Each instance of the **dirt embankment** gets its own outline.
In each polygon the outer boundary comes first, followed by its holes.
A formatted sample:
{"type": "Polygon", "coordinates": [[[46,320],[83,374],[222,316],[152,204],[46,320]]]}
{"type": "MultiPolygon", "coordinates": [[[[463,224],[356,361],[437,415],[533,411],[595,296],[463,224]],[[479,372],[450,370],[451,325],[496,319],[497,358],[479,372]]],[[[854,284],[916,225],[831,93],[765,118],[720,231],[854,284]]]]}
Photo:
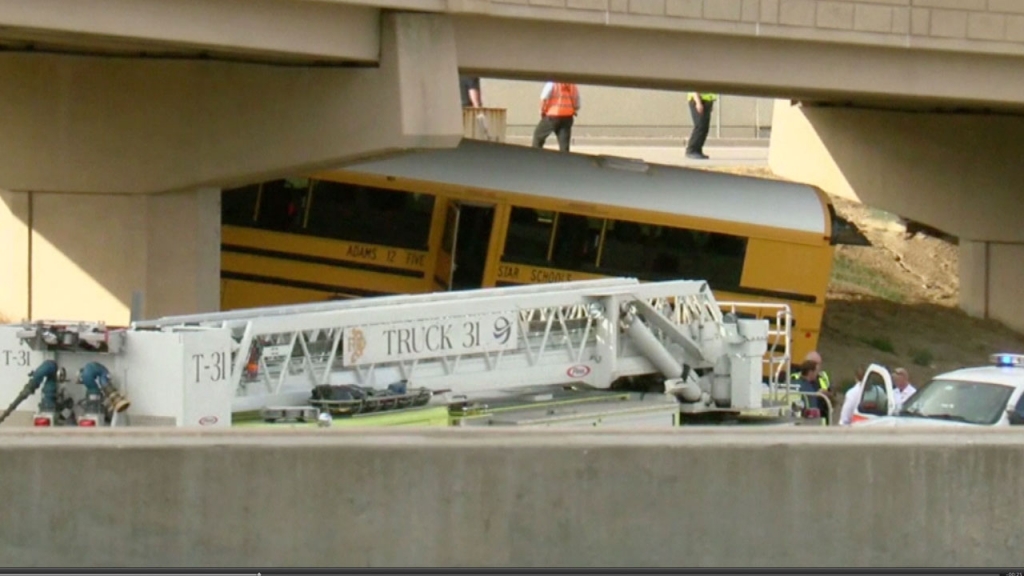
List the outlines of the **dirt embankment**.
{"type": "MultiPolygon", "coordinates": [[[[909,234],[898,216],[840,198],[832,198],[837,212],[858,227],[873,246],[839,246],[836,250],[819,347],[826,367],[835,382],[845,385],[852,383],[856,366],[873,362],[893,367],[902,366],[909,371],[913,382],[922,383],[939,373],[960,367],[987,363],[990,354],[998,352],[1024,353],[1024,337],[996,322],[971,318],[958,309],[958,248],[953,241],[919,233],[909,234]]],[[[729,172],[775,178],[771,172],[762,168],[731,168],[729,172]]]]}

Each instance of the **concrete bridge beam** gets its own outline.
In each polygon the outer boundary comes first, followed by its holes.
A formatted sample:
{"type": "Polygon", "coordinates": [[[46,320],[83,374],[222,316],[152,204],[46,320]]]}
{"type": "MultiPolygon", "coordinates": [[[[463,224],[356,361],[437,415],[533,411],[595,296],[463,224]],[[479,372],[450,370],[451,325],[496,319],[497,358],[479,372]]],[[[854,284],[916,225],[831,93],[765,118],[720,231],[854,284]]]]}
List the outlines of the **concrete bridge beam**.
{"type": "Polygon", "coordinates": [[[342,61],[375,64],[380,54],[379,8],[348,3],[301,0],[248,0],[241,5],[234,0],[53,0],[41,3],[33,0],[6,0],[0,20],[4,38],[14,50],[27,46],[46,49],[81,49],[88,53],[118,52],[123,53],[174,54],[191,57],[201,54],[208,56],[290,61],[342,61]]]}
{"type": "Polygon", "coordinates": [[[379,67],[372,68],[291,67],[223,62],[28,54],[0,54],[0,74],[9,80],[0,87],[0,110],[9,121],[0,135],[0,187],[7,190],[73,193],[149,193],[250,181],[263,177],[334,167],[354,158],[407,148],[455,146],[462,134],[454,31],[447,15],[386,12],[382,17],[379,67]]]}
{"type": "Polygon", "coordinates": [[[776,101],[768,163],[777,175],[819,186],[828,193],[857,200],[943,230],[960,238],[960,307],[973,316],[997,319],[1013,329],[1024,331],[1024,270],[1018,264],[1024,253],[1024,230],[1019,217],[1024,196],[1019,186],[1024,180],[1024,166],[1018,160],[1024,141],[1024,116],[971,113],[938,113],[792,105],[789,101],[776,101]]]}

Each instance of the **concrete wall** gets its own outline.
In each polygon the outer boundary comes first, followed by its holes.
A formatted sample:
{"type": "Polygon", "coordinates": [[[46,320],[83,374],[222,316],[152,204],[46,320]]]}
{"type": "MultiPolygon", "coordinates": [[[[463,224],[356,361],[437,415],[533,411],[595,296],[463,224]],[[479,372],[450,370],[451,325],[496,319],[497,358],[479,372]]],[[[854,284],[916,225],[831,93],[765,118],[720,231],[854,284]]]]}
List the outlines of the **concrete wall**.
{"type": "MultiPolygon", "coordinates": [[[[489,15],[632,27],[824,42],[934,49],[965,50],[995,54],[1024,54],[1024,6],[1016,0],[474,0],[449,2],[447,7],[450,12],[484,13],[489,15]]],[[[389,0],[344,0],[348,2],[379,5],[389,0]]]]}
{"type": "Polygon", "coordinates": [[[758,429],[657,431],[423,430],[354,430],[197,433],[165,430],[0,432],[0,496],[6,521],[0,523],[0,558],[10,567],[188,566],[501,567],[920,567],[1019,566],[1024,518],[1014,504],[1024,499],[1024,439],[1017,431],[928,429],[923,432],[775,429],[770,435],[758,429]]]}
{"type": "Polygon", "coordinates": [[[959,303],[961,308],[971,316],[994,319],[1018,331],[1024,332],[1024,271],[1020,265],[1024,260],[1024,243],[1012,243],[977,241],[961,239],[959,243],[959,303]]]}
{"type": "Polygon", "coordinates": [[[769,163],[776,175],[818,186],[830,194],[851,198],[923,223],[960,237],[960,307],[973,316],[998,320],[1014,330],[1024,331],[1024,271],[1019,264],[1024,254],[1024,233],[1019,214],[1024,195],[1019,184],[1024,180],[1024,166],[1017,160],[1024,140],[1024,118],[1020,115],[880,110],[840,107],[794,106],[783,100],[775,104],[769,163]]]}
{"type": "Polygon", "coordinates": [[[204,189],[198,191],[150,195],[96,195],[5,192],[0,199],[0,231],[8,242],[0,252],[0,313],[10,320],[43,319],[99,320],[121,326],[129,321],[133,291],[143,291],[145,298],[144,314],[149,317],[192,311],[215,311],[219,309],[220,233],[220,190],[204,189]]]}
{"type": "Polygon", "coordinates": [[[379,8],[550,21],[558,24],[572,23],[836,43],[968,51],[992,54],[1024,54],[1024,10],[1018,0],[248,0],[240,10],[235,0],[81,0],[7,0],[0,21],[5,36],[27,35],[37,40],[85,43],[81,36],[92,35],[91,42],[108,46],[159,45],[196,50],[234,50],[240,52],[316,57],[322,59],[374,59],[372,24],[360,30],[348,29],[346,20],[367,23],[379,8]]]}
{"type": "MultiPolygon", "coordinates": [[[[692,128],[685,92],[675,91],[583,85],[580,89],[583,107],[574,125],[573,136],[577,142],[613,144],[624,143],[681,145],[692,128]]],[[[507,136],[511,142],[528,142],[539,119],[539,95],[544,82],[506,80],[484,78],[481,83],[484,105],[507,108],[507,136]]],[[[766,144],[771,125],[773,99],[724,95],[715,103],[709,141],[763,139],[766,144]]]]}
{"type": "Polygon", "coordinates": [[[29,257],[30,234],[27,222],[29,195],[4,191],[0,191],[0,280],[0,322],[11,321],[19,321],[28,316],[30,286],[29,257]]]}

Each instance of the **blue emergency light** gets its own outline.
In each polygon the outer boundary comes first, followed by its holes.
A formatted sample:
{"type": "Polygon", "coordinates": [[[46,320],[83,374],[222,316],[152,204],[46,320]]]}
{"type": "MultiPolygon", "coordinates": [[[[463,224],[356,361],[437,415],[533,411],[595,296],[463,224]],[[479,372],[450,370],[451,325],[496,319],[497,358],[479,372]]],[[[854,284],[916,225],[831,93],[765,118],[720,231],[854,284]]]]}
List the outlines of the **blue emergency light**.
{"type": "Polygon", "coordinates": [[[1016,354],[995,354],[990,357],[990,362],[996,366],[1001,367],[1020,367],[1024,366],[1024,355],[1016,354]]]}

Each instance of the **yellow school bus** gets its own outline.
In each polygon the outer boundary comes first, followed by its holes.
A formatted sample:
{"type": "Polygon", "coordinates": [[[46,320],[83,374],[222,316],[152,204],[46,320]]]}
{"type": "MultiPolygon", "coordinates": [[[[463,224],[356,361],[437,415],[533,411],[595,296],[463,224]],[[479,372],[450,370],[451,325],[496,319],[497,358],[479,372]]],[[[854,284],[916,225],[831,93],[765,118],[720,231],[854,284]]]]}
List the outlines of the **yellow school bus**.
{"type": "Polygon", "coordinates": [[[466,139],[455,149],[407,152],[298,178],[268,182],[223,192],[222,269],[222,310],[397,293],[412,293],[619,276],[637,277],[642,280],[706,279],[719,301],[788,302],[794,316],[792,357],[798,361],[817,345],[836,238],[835,212],[827,196],[813,186],[648,163],[623,158],[564,153],[466,139]]]}

